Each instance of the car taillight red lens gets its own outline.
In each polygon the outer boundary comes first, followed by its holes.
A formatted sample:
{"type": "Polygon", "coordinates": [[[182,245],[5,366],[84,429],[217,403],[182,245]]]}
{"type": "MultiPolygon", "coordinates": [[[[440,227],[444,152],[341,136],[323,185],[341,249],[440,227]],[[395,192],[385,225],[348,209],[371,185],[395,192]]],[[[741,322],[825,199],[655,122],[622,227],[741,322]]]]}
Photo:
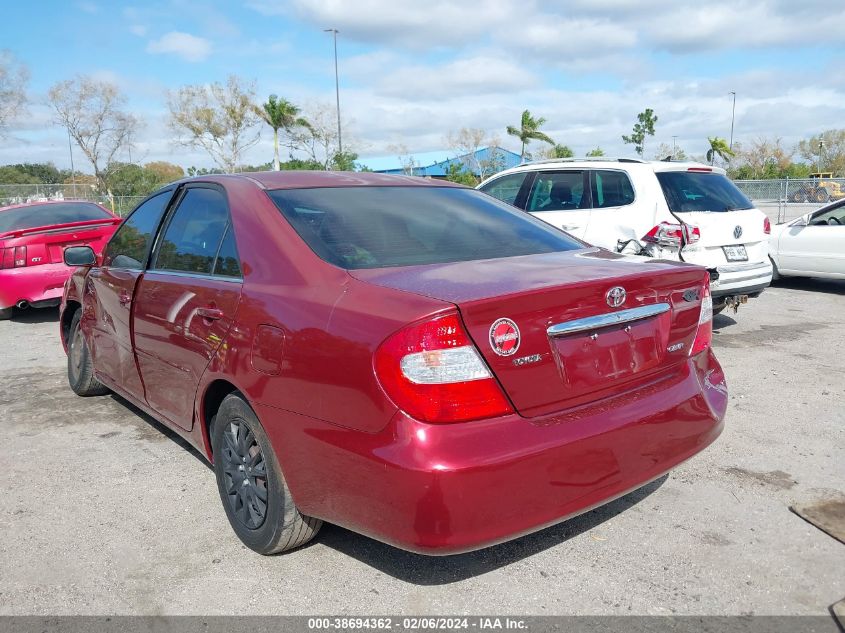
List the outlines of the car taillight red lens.
{"type": "Polygon", "coordinates": [[[685,245],[689,245],[698,242],[702,236],[699,227],[686,224],[675,224],[662,222],[651,229],[642,239],[644,241],[661,245],[679,247],[681,243],[681,237],[683,236],[685,245]]]}
{"type": "Polygon", "coordinates": [[[690,356],[694,356],[704,351],[709,348],[712,342],[712,330],[713,310],[712,299],[709,287],[709,279],[705,279],[700,308],[700,313],[697,332],[690,350],[690,356]]]}
{"type": "Polygon", "coordinates": [[[764,228],[764,233],[768,235],[771,234],[771,225],[770,221],[768,217],[765,217],[763,226],[764,228]]]}
{"type": "Polygon", "coordinates": [[[27,258],[27,246],[20,246],[18,247],[10,247],[0,249],[0,268],[5,269],[19,267],[25,267],[27,258]]]}
{"type": "Polygon", "coordinates": [[[408,326],[388,337],[375,352],[374,367],[379,381],[387,394],[400,408],[414,418],[431,423],[443,423],[467,421],[499,416],[512,412],[512,408],[484,361],[467,335],[457,314],[451,313],[408,326]]]}

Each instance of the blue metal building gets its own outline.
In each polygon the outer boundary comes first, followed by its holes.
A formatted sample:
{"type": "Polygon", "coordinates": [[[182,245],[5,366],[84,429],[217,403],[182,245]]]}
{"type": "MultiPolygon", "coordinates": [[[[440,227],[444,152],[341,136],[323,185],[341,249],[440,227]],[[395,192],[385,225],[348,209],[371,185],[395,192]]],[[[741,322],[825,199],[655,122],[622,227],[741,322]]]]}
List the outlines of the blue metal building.
{"type": "Polygon", "coordinates": [[[520,155],[497,146],[481,148],[473,154],[455,156],[455,152],[446,150],[411,154],[404,156],[386,156],[361,159],[357,162],[375,172],[389,174],[405,174],[419,176],[437,178],[445,178],[448,174],[451,165],[458,164],[477,177],[480,177],[479,165],[486,165],[485,176],[520,164],[520,155]]]}

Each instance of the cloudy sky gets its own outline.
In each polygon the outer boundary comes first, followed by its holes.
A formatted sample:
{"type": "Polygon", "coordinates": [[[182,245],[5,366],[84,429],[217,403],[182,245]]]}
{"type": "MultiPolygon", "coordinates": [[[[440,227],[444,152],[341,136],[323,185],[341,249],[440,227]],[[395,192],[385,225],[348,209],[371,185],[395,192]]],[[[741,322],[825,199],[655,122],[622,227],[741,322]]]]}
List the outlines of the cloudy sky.
{"type": "MultiPolygon", "coordinates": [[[[30,116],[18,122],[12,138],[0,141],[0,163],[46,161],[68,166],[67,138],[43,102],[50,85],[79,73],[113,81],[126,93],[130,109],[147,121],[132,158],[211,166],[206,156],[171,145],[166,127],[165,92],[184,84],[218,81],[233,73],[256,82],[260,97],[276,92],[302,106],[334,103],[334,72],[331,36],[322,29],[337,27],[342,114],[362,156],[385,155],[397,143],[417,152],[444,149],[447,133],[467,125],[500,135],[504,146],[518,151],[519,143],[503,134],[508,123],[516,126],[523,108],[547,119],[545,132],[580,155],[598,145],[614,156],[632,154],[619,137],[629,132],[638,112],[649,106],[659,115],[656,138],[648,141],[647,156],[662,142],[672,145],[673,135],[688,154],[703,154],[707,135],[730,136],[732,90],[736,92],[735,141],[778,136],[789,146],[812,133],[845,125],[845,48],[838,24],[845,24],[845,3],[816,0],[710,0],[698,3],[679,0],[427,0],[148,0],[136,3],[100,0],[5,2],[0,44],[30,68],[30,116]]],[[[245,161],[258,164],[272,158],[269,129],[245,161]]]]}

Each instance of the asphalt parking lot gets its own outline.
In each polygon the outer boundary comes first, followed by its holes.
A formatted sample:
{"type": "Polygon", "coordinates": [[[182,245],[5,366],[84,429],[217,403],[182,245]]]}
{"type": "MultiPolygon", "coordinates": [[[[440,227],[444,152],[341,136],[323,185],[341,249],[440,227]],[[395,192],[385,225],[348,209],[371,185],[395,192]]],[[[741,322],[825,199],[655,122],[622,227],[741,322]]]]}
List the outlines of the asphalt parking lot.
{"type": "Polygon", "coordinates": [[[325,526],[314,542],[287,555],[263,558],[244,548],[229,529],[210,468],[171,433],[117,397],[77,398],[67,386],[55,310],[30,311],[0,325],[0,614],[481,614],[826,614],[829,605],[845,597],[845,546],[789,511],[790,504],[845,495],[845,282],[795,280],[770,289],[738,312],[715,317],[715,348],[727,375],[731,401],[724,434],[715,444],[659,481],[611,504],[544,531],[476,553],[435,559],[410,554],[333,526],[325,526]]]}

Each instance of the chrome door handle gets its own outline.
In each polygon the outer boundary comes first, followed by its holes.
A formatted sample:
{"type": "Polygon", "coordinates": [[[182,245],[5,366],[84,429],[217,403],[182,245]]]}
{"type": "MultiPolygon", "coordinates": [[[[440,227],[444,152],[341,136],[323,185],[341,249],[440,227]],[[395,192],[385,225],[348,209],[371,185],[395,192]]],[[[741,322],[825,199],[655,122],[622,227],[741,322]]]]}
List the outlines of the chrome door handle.
{"type": "Polygon", "coordinates": [[[209,307],[203,307],[197,309],[197,315],[204,319],[211,320],[217,320],[222,319],[224,315],[222,310],[217,308],[209,307]]]}

